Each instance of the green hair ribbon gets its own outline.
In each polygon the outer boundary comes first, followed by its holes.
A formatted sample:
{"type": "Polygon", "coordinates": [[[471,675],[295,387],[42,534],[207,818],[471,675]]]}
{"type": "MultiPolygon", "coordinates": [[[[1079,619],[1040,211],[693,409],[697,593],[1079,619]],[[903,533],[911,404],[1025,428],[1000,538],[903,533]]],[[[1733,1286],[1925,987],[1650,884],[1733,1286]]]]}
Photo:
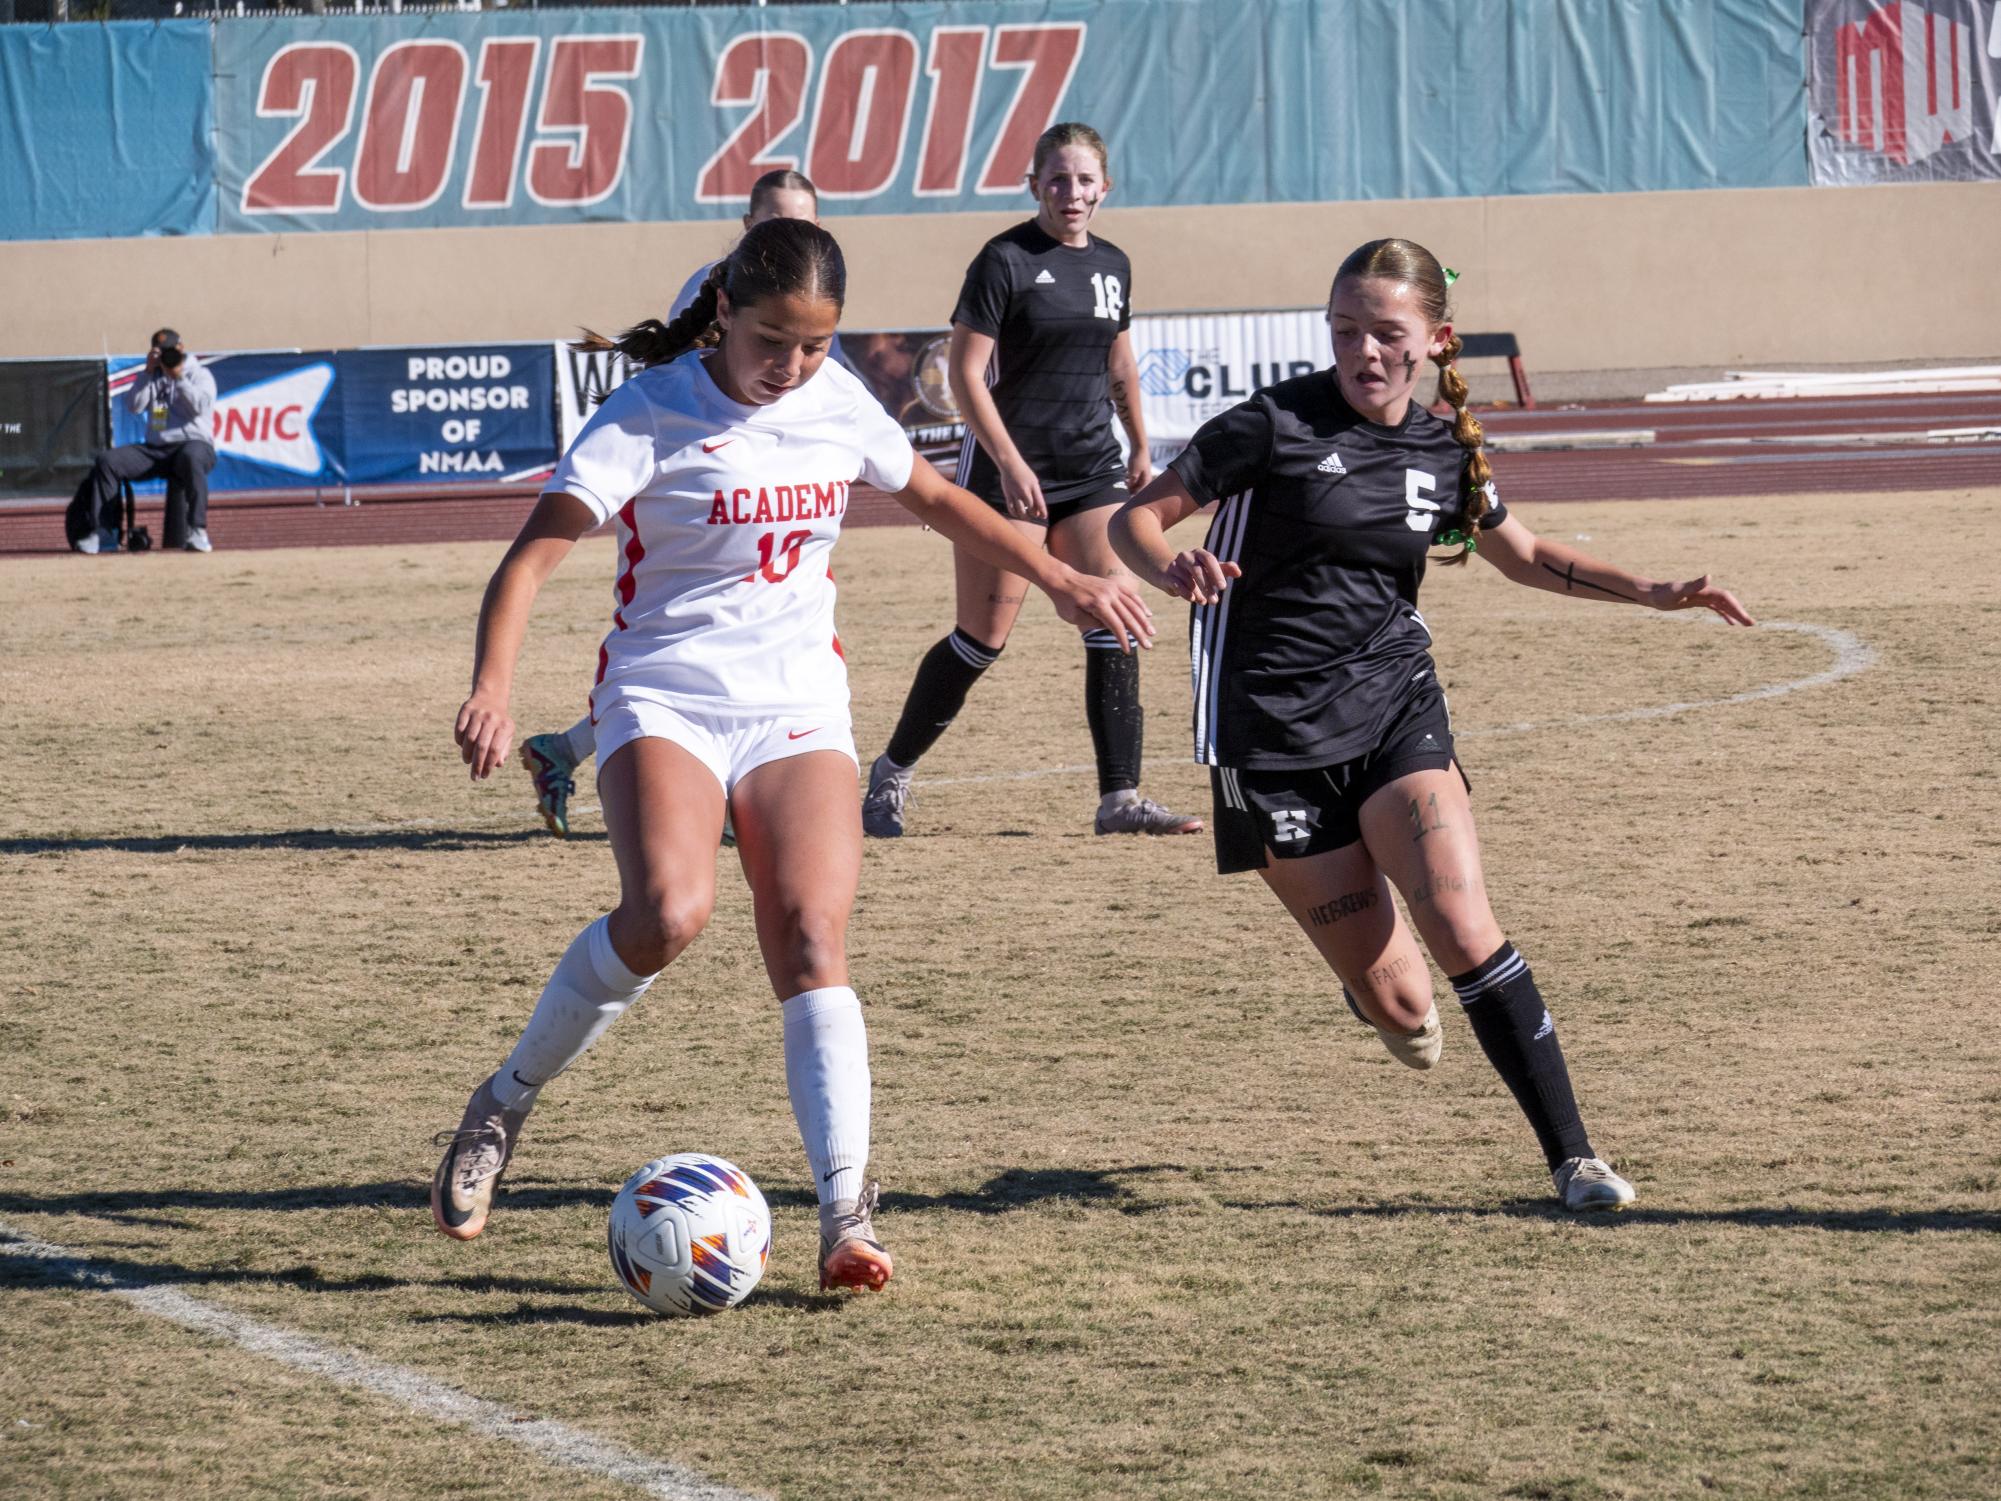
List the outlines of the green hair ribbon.
{"type": "Polygon", "coordinates": [[[1442,534],[1435,539],[1436,545],[1447,547],[1464,545],[1469,553],[1476,553],[1478,545],[1477,537],[1469,531],[1454,528],[1442,534]]]}
{"type": "Polygon", "coordinates": [[[1442,268],[1446,286],[1450,288],[1460,277],[1460,273],[1449,267],[1442,268]]]}

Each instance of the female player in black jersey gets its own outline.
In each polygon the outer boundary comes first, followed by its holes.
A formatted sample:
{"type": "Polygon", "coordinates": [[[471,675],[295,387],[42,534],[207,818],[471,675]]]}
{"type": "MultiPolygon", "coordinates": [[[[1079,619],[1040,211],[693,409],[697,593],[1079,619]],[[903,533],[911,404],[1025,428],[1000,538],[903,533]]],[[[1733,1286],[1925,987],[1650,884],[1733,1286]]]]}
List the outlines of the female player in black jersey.
{"type": "Polygon", "coordinates": [[[1456,360],[1444,271],[1423,247],[1396,238],[1366,243],[1341,263],[1330,298],[1335,368],[1275,385],[1203,426],[1186,452],[1112,521],[1111,539],[1132,570],[1192,604],[1197,757],[1212,767],[1219,870],[1257,869],[1339,977],[1350,1001],[1404,1063],[1427,1069],[1439,1057],[1440,1035],[1426,963],[1388,896],[1394,882],[1424,943],[1450,978],[1477,1040],[1528,1116],[1567,1209],[1619,1208],[1633,1200],[1633,1187],[1596,1156],[1584,1131],[1553,1024],[1526,962],[1505,939],[1488,903],[1471,809],[1416,597],[1431,545],[1464,543],[1454,563],[1475,549],[1514,582],[1576,597],[1670,610],[1703,607],[1740,626],[1754,623],[1733,596],[1707,579],[1657,583],[1534,535],[1499,504],[1456,360]],[[1163,533],[1210,501],[1222,501],[1204,547],[1175,551],[1163,533]],[[1449,426],[1412,399],[1423,359],[1440,365],[1439,392],[1456,411],[1449,426]]]}
{"type": "MultiPolygon", "coordinates": [[[[1052,126],[1036,142],[1028,185],[1039,203],[1036,217],[990,240],[969,268],[953,317],[948,380],[968,429],[958,481],[1060,559],[1083,572],[1109,577],[1123,573],[1105,535],[1111,510],[1152,477],[1135,363],[1128,337],[1131,266],[1123,251],[1089,232],[1094,214],[1112,187],[1104,141],[1086,124],[1052,126]],[[1122,462],[1111,424],[1114,410],[1128,437],[1131,456],[1122,462]]],[[[873,838],[902,835],[913,766],[953,722],[974,683],[1000,655],[1024,600],[1026,582],[955,545],[956,625],[922,659],[889,746],[872,764],[863,809],[864,831],[873,838]]],[[[1175,814],[1138,793],[1143,724],[1137,664],[1102,630],[1086,627],[1086,712],[1095,748],[1100,794],[1096,833],[1199,833],[1202,820],[1175,814]]]]}

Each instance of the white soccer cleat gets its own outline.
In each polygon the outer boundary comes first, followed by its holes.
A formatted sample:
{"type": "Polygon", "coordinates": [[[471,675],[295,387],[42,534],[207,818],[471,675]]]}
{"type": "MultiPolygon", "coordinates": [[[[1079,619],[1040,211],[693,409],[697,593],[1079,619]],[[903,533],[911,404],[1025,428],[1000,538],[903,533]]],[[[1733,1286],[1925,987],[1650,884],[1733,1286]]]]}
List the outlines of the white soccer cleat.
{"type": "Polygon", "coordinates": [[[498,1180],[509,1164],[528,1111],[504,1108],[490,1090],[491,1077],[474,1091],[456,1131],[440,1133],[434,1143],[446,1148],[433,1178],[431,1201],[437,1229],[451,1238],[468,1241],[481,1233],[487,1221],[498,1180]]]}
{"type": "Polygon", "coordinates": [[[1552,1173],[1555,1189],[1564,1207],[1572,1212],[1583,1212],[1622,1209],[1635,1201],[1636,1193],[1632,1185],[1600,1158],[1569,1158],[1552,1173]]]}
{"type": "Polygon", "coordinates": [[[855,1201],[839,1201],[821,1209],[822,1226],[820,1242],[820,1284],[823,1291],[840,1288],[881,1291],[893,1274],[892,1257],[876,1238],[872,1218],[879,1205],[880,1186],[871,1179],[855,1201]]]}
{"type": "Polygon", "coordinates": [[[1376,1026],[1363,1012],[1352,993],[1344,984],[1342,990],[1344,1001],[1357,1019],[1375,1030],[1390,1055],[1414,1070],[1424,1071],[1432,1068],[1441,1060],[1443,1039],[1442,1029],[1435,1003],[1431,1008],[1423,1024],[1416,1032],[1407,1034],[1376,1026]]]}
{"type": "Polygon", "coordinates": [[[1163,836],[1201,833],[1205,827],[1201,817],[1176,814],[1156,801],[1135,794],[1108,809],[1101,806],[1095,816],[1094,831],[1097,835],[1132,834],[1163,836]]]}

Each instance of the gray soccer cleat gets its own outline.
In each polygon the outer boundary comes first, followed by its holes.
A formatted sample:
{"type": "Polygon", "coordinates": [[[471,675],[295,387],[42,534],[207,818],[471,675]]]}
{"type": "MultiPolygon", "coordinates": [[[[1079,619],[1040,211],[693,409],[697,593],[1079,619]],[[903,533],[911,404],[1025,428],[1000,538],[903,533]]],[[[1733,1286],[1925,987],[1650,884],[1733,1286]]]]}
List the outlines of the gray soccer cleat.
{"type": "Polygon", "coordinates": [[[1134,796],[1107,810],[1101,806],[1094,819],[1094,832],[1099,835],[1116,834],[1168,835],[1201,833],[1205,823],[1199,817],[1176,814],[1152,799],[1134,796]]]}
{"type": "Polygon", "coordinates": [[[1622,1209],[1635,1201],[1636,1193],[1632,1185],[1611,1169],[1602,1159],[1594,1158],[1569,1158],[1552,1173],[1555,1189],[1565,1209],[1575,1212],[1622,1209]]]}
{"type": "Polygon", "coordinates": [[[865,835],[872,838],[895,838],[903,835],[905,811],[911,795],[911,772],[909,768],[895,769],[885,755],[877,758],[870,768],[868,788],[863,800],[862,821],[865,835]]]}
{"type": "Polygon", "coordinates": [[[859,1197],[852,1201],[838,1201],[821,1209],[820,1280],[821,1290],[840,1288],[880,1291],[893,1275],[892,1257],[876,1238],[871,1218],[879,1205],[880,1191],[877,1181],[867,1181],[859,1197]]]}
{"type": "Polygon", "coordinates": [[[438,1134],[433,1143],[446,1149],[433,1178],[431,1202],[438,1230],[454,1239],[471,1240],[485,1229],[496,1185],[510,1161],[528,1111],[507,1109],[492,1095],[490,1077],[473,1092],[457,1130],[438,1134]]]}

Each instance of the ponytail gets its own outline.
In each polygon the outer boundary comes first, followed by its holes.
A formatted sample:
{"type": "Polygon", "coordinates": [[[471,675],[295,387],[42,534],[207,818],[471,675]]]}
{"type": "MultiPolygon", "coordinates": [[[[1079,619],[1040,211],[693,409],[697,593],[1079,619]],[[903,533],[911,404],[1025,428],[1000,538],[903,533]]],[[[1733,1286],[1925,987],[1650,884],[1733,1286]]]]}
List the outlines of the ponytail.
{"type": "Polygon", "coordinates": [[[571,348],[584,353],[617,353],[638,370],[665,363],[694,348],[712,348],[720,341],[721,331],[717,324],[718,294],[726,280],[729,262],[727,258],[715,262],[689,306],[667,324],[652,318],[626,329],[615,340],[587,329],[571,348]]]}
{"type": "Polygon", "coordinates": [[[1491,466],[1483,451],[1484,429],[1467,408],[1468,384],[1455,363],[1464,343],[1455,332],[1432,360],[1441,367],[1437,397],[1453,407],[1453,438],[1468,452],[1461,476],[1465,520],[1463,528],[1448,532],[1438,540],[1447,545],[1463,540],[1462,550],[1440,560],[1444,565],[1463,564],[1470,553],[1476,550],[1478,523],[1491,509],[1491,466]]]}

